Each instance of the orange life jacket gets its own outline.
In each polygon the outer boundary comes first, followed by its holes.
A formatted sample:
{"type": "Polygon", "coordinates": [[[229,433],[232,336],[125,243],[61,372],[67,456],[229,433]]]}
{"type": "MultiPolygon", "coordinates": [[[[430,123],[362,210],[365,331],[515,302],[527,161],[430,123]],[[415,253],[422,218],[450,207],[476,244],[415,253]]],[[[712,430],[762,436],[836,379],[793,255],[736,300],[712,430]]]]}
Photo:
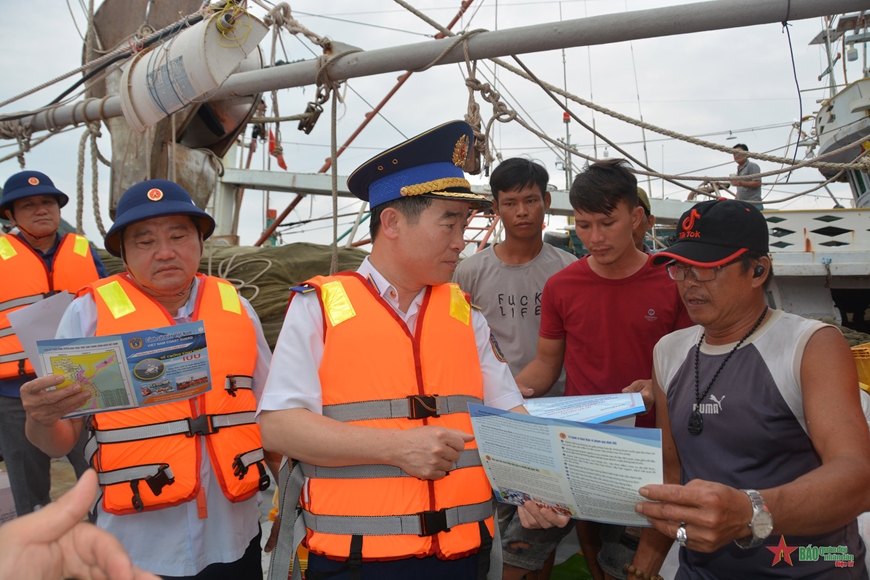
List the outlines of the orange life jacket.
{"type": "MultiPolygon", "coordinates": [[[[316,289],[324,313],[325,334],[324,355],[319,369],[324,416],[361,426],[402,430],[431,425],[472,432],[467,402],[483,402],[482,375],[467,296],[453,283],[428,288],[419,312],[415,335],[369,283],[357,274],[341,274],[330,277],[315,277],[307,283],[316,289]]],[[[304,543],[311,552],[342,559],[357,551],[361,535],[363,560],[384,560],[435,555],[442,559],[456,559],[479,551],[486,524],[487,542],[492,535],[492,491],[480,462],[475,442],[470,442],[450,474],[436,481],[418,479],[393,466],[377,465],[330,468],[302,464],[303,472],[309,479],[302,503],[307,532],[304,543]],[[369,526],[379,516],[402,523],[402,531],[384,534],[388,527],[369,526]],[[372,518],[362,524],[357,516],[372,518]]]]}
{"type": "Polygon", "coordinates": [[[34,374],[34,370],[8,320],[7,314],[39,301],[56,291],[66,290],[74,293],[80,288],[99,279],[95,263],[91,255],[88,240],[83,236],[67,233],[61,240],[55,254],[50,272],[42,257],[26,243],[14,235],[0,235],[0,324],[0,379],[8,379],[34,374]]]}
{"type": "MultiPolygon", "coordinates": [[[[205,439],[211,465],[225,496],[234,503],[246,500],[268,485],[259,427],[255,422],[256,401],[250,386],[257,358],[255,329],[234,287],[223,279],[198,275],[199,285],[192,320],[204,321],[212,384],[210,391],[191,399],[129,410],[96,414],[91,417],[92,436],[85,453],[97,471],[103,492],[102,505],[106,512],[120,515],[166,508],[193,500],[200,491],[201,437],[205,439]]],[[[90,285],[84,292],[92,295],[97,307],[96,337],[174,325],[175,321],[165,308],[135,286],[126,275],[115,275],[90,285]]]]}

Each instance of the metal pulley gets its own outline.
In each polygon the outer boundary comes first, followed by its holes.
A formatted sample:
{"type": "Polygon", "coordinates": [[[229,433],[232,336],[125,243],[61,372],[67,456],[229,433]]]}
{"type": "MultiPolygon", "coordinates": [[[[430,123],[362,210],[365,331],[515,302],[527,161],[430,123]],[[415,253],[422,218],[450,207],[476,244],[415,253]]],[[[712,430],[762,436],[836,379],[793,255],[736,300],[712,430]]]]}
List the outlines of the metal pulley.
{"type": "Polygon", "coordinates": [[[306,109],[305,113],[307,117],[299,121],[298,130],[302,131],[306,134],[310,134],[323,110],[321,104],[313,102],[309,102],[306,109]]]}

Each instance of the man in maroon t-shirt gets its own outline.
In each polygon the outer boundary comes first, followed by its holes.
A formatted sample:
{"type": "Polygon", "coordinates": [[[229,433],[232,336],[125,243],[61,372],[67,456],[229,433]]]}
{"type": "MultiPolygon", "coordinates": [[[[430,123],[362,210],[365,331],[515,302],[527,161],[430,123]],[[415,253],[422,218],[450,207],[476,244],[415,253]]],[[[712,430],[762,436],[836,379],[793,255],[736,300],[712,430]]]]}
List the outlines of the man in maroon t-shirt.
{"type": "MultiPolygon", "coordinates": [[[[664,335],[692,325],[673,281],[664,269],[652,267],[647,255],[634,246],[632,232],[645,217],[643,208],[638,204],[637,181],[622,158],[594,163],[576,177],[569,195],[575,215],[576,233],[590,254],[549,278],[543,290],[541,320],[536,358],[515,377],[525,397],[542,396],[550,389],[564,365],[567,377],[565,396],[641,391],[648,406],[652,404],[651,373],[654,346],[664,335]]],[[[591,522],[578,522],[578,533],[593,579],[624,578],[623,564],[630,563],[639,536],[621,526],[602,525],[591,522]]],[[[655,417],[652,411],[636,419],[638,427],[655,427],[655,417]]]]}

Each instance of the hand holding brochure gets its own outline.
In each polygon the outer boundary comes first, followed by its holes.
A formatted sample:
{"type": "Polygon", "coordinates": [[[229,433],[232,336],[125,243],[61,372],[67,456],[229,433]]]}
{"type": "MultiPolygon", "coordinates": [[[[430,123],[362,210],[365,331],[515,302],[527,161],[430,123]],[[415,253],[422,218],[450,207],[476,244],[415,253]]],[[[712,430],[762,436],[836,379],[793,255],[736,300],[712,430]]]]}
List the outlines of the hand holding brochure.
{"type": "Polygon", "coordinates": [[[527,501],[550,507],[556,512],[573,518],[634,526],[649,526],[648,520],[635,511],[635,505],[644,500],[637,492],[643,485],[663,483],[663,474],[660,430],[583,423],[518,414],[469,403],[472,425],[482,464],[498,499],[505,503],[520,505],[527,501]]]}
{"type": "Polygon", "coordinates": [[[61,389],[77,383],[93,395],[84,405],[65,417],[73,417],[108,411],[125,409],[187,399],[212,389],[203,321],[184,324],[117,335],[74,339],[37,340],[40,361],[46,374],[64,375],[64,381],[55,388],[61,389]]]}

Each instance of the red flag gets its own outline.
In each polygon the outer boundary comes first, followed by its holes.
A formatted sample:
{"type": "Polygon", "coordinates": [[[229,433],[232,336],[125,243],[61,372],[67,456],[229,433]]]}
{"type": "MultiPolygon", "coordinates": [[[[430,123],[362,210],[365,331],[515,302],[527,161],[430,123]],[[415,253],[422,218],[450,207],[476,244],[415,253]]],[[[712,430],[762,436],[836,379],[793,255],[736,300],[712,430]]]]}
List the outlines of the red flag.
{"type": "Polygon", "coordinates": [[[272,130],[269,128],[269,154],[275,157],[280,168],[287,170],[287,166],[283,156],[283,148],[277,144],[272,130]]]}

